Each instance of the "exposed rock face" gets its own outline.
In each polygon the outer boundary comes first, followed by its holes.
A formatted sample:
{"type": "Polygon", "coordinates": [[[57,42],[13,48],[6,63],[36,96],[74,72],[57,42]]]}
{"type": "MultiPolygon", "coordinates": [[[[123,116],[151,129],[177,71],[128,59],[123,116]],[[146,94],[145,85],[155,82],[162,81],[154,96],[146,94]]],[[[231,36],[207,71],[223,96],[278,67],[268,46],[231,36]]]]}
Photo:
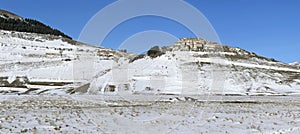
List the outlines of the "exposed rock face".
{"type": "Polygon", "coordinates": [[[216,43],[205,40],[198,38],[182,38],[184,39],[179,39],[173,46],[173,50],[177,50],[194,51],[221,51],[223,50],[223,46],[216,43]]]}

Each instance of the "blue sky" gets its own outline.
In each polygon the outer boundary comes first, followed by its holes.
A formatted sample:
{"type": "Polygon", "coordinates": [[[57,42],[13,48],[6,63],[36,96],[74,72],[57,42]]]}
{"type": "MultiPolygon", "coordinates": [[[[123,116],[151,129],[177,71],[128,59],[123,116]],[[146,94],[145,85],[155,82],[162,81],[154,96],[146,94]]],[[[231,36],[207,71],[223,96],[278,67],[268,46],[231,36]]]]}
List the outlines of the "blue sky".
{"type": "MultiPolygon", "coordinates": [[[[205,15],[212,25],[220,37],[221,43],[235,47],[239,47],[256,53],[260,55],[276,59],[287,63],[300,61],[300,45],[299,41],[300,37],[300,0],[184,0],[195,7],[205,15]]],[[[27,18],[33,18],[62,31],[77,40],[81,31],[90,18],[94,16],[99,11],[106,6],[114,2],[114,0],[90,0],[86,1],[80,0],[67,1],[57,0],[46,1],[36,0],[25,1],[21,0],[4,0],[0,2],[0,8],[6,10],[10,11],[27,18]]],[[[131,35],[146,30],[159,30],[174,34],[178,37],[191,37],[194,35],[183,26],[173,21],[161,17],[146,16],[133,19],[125,22],[116,28],[112,32],[104,41],[104,47],[117,48],[119,44],[131,35]]]]}

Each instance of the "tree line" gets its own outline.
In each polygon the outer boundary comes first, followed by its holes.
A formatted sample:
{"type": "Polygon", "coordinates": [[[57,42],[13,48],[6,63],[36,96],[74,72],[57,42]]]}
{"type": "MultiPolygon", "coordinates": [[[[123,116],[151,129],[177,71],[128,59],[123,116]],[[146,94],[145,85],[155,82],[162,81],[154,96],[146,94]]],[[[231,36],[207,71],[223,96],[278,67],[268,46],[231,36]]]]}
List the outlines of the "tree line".
{"type": "Polygon", "coordinates": [[[36,20],[30,19],[23,19],[25,20],[18,19],[4,18],[0,17],[0,29],[12,31],[26,32],[43,34],[47,34],[59,36],[65,37],[71,39],[73,39],[72,38],[68,36],[56,29],[51,28],[51,27],[44,24],[36,20]]]}

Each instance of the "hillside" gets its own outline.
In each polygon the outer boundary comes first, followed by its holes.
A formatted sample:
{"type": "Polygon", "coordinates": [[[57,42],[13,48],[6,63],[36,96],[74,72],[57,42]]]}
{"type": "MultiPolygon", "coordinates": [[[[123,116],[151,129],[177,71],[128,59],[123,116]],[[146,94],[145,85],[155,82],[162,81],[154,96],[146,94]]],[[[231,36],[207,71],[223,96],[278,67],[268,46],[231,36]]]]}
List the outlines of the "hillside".
{"type": "Polygon", "coordinates": [[[4,10],[0,10],[0,29],[12,31],[27,32],[34,33],[47,34],[65,37],[71,39],[71,38],[60,31],[56,29],[51,28],[51,27],[44,24],[36,20],[31,19],[23,18],[15,14],[4,10]]]}
{"type": "Polygon", "coordinates": [[[238,48],[234,48],[226,46],[200,39],[182,39],[170,46],[160,48],[155,46],[147,55],[134,56],[136,55],[99,47],[91,46],[62,37],[33,33],[15,32],[0,30],[1,55],[0,74],[0,93],[5,94],[116,94],[182,94],[201,95],[205,94],[226,95],[291,95],[300,93],[300,72],[297,66],[285,64],[272,59],[259,56],[254,53],[238,48]]]}
{"type": "Polygon", "coordinates": [[[121,64],[113,67],[111,71],[93,81],[88,91],[91,93],[103,93],[111,91],[107,89],[113,88],[119,92],[129,92],[140,94],[148,93],[153,94],[188,94],[192,95],[201,94],[237,95],[279,95],[300,94],[300,70],[295,66],[282,63],[275,60],[259,56],[254,53],[243,50],[239,48],[234,48],[226,46],[200,39],[189,39],[185,38],[180,40],[171,46],[162,48],[157,56],[153,55],[144,56],[130,63],[124,62],[121,64]]]}
{"type": "Polygon", "coordinates": [[[15,32],[0,30],[0,93],[5,94],[67,94],[74,90],[81,82],[88,81],[94,74],[94,70],[102,71],[110,68],[111,66],[123,53],[109,49],[92,46],[71,40],[67,38],[57,36],[33,33],[15,32]]]}

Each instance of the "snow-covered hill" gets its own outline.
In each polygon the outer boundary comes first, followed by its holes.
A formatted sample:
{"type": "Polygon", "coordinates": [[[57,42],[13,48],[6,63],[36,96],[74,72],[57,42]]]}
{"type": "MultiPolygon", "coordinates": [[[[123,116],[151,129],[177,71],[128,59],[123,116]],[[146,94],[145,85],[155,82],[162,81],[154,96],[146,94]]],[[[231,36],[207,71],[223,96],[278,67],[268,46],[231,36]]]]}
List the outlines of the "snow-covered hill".
{"type": "Polygon", "coordinates": [[[30,33],[15,32],[0,30],[0,86],[0,92],[3,94],[29,94],[54,93],[65,94],[71,92],[84,81],[89,81],[96,73],[92,71],[99,71],[106,70],[111,68],[111,64],[115,63],[116,59],[122,55],[122,52],[115,51],[98,47],[91,46],[65,38],[49,35],[30,33]]]}
{"type": "Polygon", "coordinates": [[[170,47],[165,47],[161,50],[164,54],[155,58],[148,56],[130,63],[125,62],[115,67],[108,73],[96,79],[94,79],[89,89],[89,93],[103,93],[111,91],[116,92],[146,93],[157,94],[206,94],[239,95],[279,95],[298,94],[300,91],[300,71],[297,67],[279,62],[273,59],[265,58],[238,48],[232,48],[228,46],[224,46],[201,39],[182,39],[170,47]]]}
{"type": "Polygon", "coordinates": [[[127,54],[121,51],[91,46],[58,36],[29,33],[15,32],[0,30],[0,43],[1,47],[0,52],[0,93],[5,94],[107,94],[195,94],[193,95],[204,94],[257,95],[281,95],[298,94],[300,91],[300,69],[294,65],[288,65],[272,59],[265,58],[238,48],[234,48],[226,46],[200,39],[182,39],[170,46],[161,48],[158,55],[153,54],[149,54],[145,56],[138,56],[127,54]]]}

